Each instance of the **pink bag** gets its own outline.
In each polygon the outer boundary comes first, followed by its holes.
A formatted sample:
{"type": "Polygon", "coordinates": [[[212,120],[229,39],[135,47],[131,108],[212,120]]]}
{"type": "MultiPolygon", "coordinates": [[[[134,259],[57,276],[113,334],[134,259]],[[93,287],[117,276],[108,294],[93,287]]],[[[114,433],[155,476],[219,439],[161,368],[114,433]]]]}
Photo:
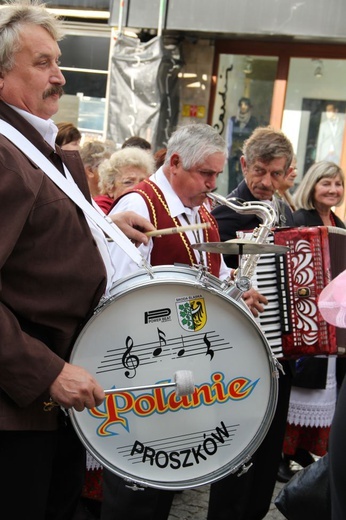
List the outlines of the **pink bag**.
{"type": "Polygon", "coordinates": [[[318,302],[318,306],[324,320],[333,325],[342,328],[346,328],[346,270],[345,270],[331,281],[321,292],[318,302]]]}

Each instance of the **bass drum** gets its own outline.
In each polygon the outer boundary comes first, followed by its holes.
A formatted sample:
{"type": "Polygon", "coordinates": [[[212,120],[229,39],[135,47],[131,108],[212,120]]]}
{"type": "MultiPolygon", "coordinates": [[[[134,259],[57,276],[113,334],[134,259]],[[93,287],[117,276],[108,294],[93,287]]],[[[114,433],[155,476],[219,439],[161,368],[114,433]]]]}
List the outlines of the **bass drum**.
{"type": "Polygon", "coordinates": [[[172,490],[195,487],[213,482],[239,470],[251,457],[262,441],[270,425],[276,406],[278,382],[276,364],[263,334],[243,304],[231,298],[218,279],[193,268],[161,266],[153,268],[151,274],[143,271],[120,281],[112,289],[112,296],[98,307],[78,338],[72,353],[71,362],[84,367],[95,376],[104,389],[122,388],[121,392],[108,395],[99,407],[81,412],[70,410],[72,422],[85,447],[102,465],[135,485],[172,490]],[[131,387],[146,386],[174,382],[174,374],[181,370],[193,371],[195,390],[193,394],[178,397],[174,387],[131,390],[131,387]]]}

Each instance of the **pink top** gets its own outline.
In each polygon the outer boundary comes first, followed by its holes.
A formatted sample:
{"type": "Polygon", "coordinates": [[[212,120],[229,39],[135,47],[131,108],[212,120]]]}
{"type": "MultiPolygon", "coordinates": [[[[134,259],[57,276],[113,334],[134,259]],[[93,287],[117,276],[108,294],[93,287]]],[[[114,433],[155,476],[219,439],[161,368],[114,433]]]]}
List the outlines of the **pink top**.
{"type": "Polygon", "coordinates": [[[324,320],[337,327],[346,328],[346,270],[344,270],[324,288],[319,297],[318,306],[324,320]]]}

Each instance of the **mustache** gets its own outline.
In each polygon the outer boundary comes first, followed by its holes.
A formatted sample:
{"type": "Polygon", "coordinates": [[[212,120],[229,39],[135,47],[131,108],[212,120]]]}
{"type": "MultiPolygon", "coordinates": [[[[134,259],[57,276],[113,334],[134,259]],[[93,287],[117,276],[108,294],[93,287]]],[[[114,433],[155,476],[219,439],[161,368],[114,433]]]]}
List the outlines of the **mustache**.
{"type": "Polygon", "coordinates": [[[260,189],[261,191],[265,191],[269,193],[269,192],[271,193],[276,190],[274,190],[270,188],[268,188],[268,187],[261,184],[258,184],[256,187],[260,189]]]}
{"type": "Polygon", "coordinates": [[[62,87],[60,86],[54,86],[44,91],[43,95],[43,99],[45,99],[53,95],[54,95],[58,94],[60,98],[64,93],[64,91],[62,87]]]}

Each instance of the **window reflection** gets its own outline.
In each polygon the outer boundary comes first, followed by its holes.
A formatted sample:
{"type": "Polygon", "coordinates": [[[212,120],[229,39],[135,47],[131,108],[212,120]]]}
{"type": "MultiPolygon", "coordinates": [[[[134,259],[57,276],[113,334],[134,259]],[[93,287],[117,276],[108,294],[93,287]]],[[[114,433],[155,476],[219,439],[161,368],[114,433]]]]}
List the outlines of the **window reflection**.
{"type": "Polygon", "coordinates": [[[282,129],[292,141],[297,157],[298,173],[297,182],[298,184],[311,165],[320,160],[330,160],[340,165],[345,123],[346,99],[344,92],[344,81],[346,77],[346,60],[319,60],[308,58],[291,58],[290,65],[282,129]]]}
{"type": "Polygon", "coordinates": [[[225,195],[234,189],[243,178],[240,163],[241,152],[243,143],[257,126],[265,126],[269,124],[274,82],[276,75],[277,57],[268,57],[241,55],[220,54],[217,85],[212,124],[226,140],[229,152],[227,170],[224,175],[220,176],[218,183],[218,191],[225,195]]]}

